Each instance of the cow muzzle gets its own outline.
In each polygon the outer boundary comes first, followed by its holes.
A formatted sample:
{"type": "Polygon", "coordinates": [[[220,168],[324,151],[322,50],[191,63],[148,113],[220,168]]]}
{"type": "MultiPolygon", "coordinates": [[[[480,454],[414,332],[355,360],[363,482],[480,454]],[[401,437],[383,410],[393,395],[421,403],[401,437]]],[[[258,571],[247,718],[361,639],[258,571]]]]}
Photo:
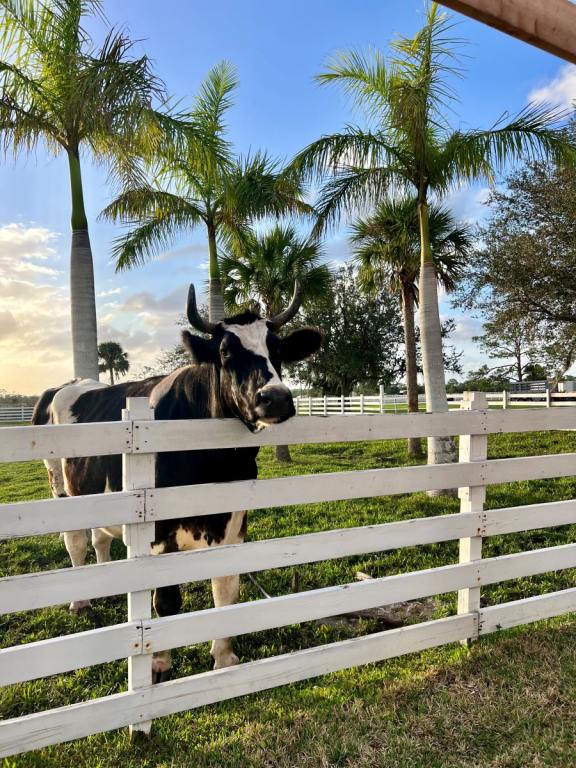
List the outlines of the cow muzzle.
{"type": "Polygon", "coordinates": [[[263,425],[278,423],[282,422],[295,415],[295,408],[291,392],[285,385],[270,385],[262,388],[256,393],[255,402],[255,414],[259,423],[263,425]]]}

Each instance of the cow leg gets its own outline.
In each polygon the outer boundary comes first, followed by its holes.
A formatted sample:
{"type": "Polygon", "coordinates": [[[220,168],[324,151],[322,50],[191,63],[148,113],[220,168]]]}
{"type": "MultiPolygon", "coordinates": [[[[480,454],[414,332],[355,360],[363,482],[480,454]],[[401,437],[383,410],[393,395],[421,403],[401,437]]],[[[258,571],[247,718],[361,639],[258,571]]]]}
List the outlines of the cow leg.
{"type": "Polygon", "coordinates": [[[96,553],[97,563],[109,562],[111,558],[111,554],[110,554],[113,537],[102,528],[92,529],[92,544],[96,553]]]}
{"type": "Polygon", "coordinates": [[[58,459],[44,460],[44,463],[47,470],[49,483],[52,494],[54,498],[65,497],[67,496],[64,483],[64,476],[62,466],[62,460],[58,459]]]}
{"type": "MultiPolygon", "coordinates": [[[[155,589],[153,602],[156,613],[159,617],[173,615],[177,614],[180,610],[182,603],[181,591],[179,585],[173,585],[155,589]]],[[[169,679],[172,662],[170,649],[153,653],[152,670],[152,677],[153,683],[159,683],[169,679]]]]}
{"type": "MultiPolygon", "coordinates": [[[[215,607],[219,607],[233,604],[238,601],[240,580],[238,575],[212,578],[212,586],[213,598],[215,607]]],[[[214,660],[214,670],[239,664],[239,659],[234,652],[231,638],[222,638],[212,641],[211,654],[214,660]]],[[[221,544],[238,544],[243,542],[246,534],[247,514],[243,511],[239,511],[232,514],[225,533],[225,537],[221,544]]]]}
{"type": "MultiPolygon", "coordinates": [[[[240,580],[238,575],[235,576],[212,578],[212,589],[215,608],[236,603],[238,601],[240,580]]],[[[212,641],[211,654],[214,660],[214,670],[239,664],[239,659],[234,652],[231,638],[222,638],[212,641]]]]}
{"type": "MultiPolygon", "coordinates": [[[[87,530],[80,530],[64,532],[63,536],[66,548],[69,554],[73,567],[84,566],[87,551],[88,541],[87,530]]],[[[92,607],[90,600],[78,600],[70,603],[69,610],[74,613],[77,613],[84,609],[92,607]]]]}

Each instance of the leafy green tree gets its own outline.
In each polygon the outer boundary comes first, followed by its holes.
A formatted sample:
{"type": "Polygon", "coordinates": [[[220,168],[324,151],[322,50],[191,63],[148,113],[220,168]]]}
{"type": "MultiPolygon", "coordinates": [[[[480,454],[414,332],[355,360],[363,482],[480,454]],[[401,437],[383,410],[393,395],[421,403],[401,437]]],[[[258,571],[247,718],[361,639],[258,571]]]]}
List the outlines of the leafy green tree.
{"type": "Polygon", "coordinates": [[[463,392],[464,391],[477,391],[492,392],[505,390],[509,390],[510,386],[509,378],[499,370],[490,369],[487,364],[483,364],[479,369],[471,371],[468,376],[459,386],[455,391],[463,392]]]}
{"type": "Polygon", "coordinates": [[[128,269],[143,263],[169,246],[179,232],[204,226],[207,234],[209,257],[209,316],[212,321],[221,320],[224,315],[219,250],[222,241],[230,243],[256,218],[293,213],[309,213],[312,209],[302,201],[302,185],[280,174],[277,164],[265,154],[257,152],[244,158],[234,156],[231,145],[226,139],[225,116],[232,104],[232,96],[238,84],[236,72],[229,63],[223,62],[211,69],[198,94],[190,118],[210,143],[203,155],[198,155],[194,142],[183,152],[168,152],[159,158],[153,184],[146,182],[126,189],[102,213],[107,218],[121,221],[132,227],[127,234],[118,239],[113,252],[118,270],[128,269]]]}
{"type": "MultiPolygon", "coordinates": [[[[522,327],[530,327],[531,345],[530,362],[541,362],[556,380],[561,379],[576,359],[576,247],[573,234],[576,223],[576,167],[536,161],[516,170],[507,177],[503,188],[493,191],[489,199],[490,215],[487,224],[479,229],[478,238],[479,245],[467,263],[463,279],[457,290],[455,302],[500,328],[500,318],[511,318],[509,334],[517,334],[522,327]]],[[[568,135],[574,135],[574,123],[568,135]]]]}
{"type": "Polygon", "coordinates": [[[112,341],[103,342],[98,345],[98,357],[103,362],[99,364],[99,371],[104,372],[109,371],[111,386],[115,383],[114,378],[114,374],[123,375],[128,371],[130,366],[128,358],[128,353],[124,351],[119,343],[112,341]]]}
{"type": "MultiPolygon", "coordinates": [[[[375,49],[365,54],[355,51],[340,53],[330,61],[327,71],[318,77],[320,84],[338,84],[367,115],[368,128],[349,126],[342,132],[320,138],[298,154],[291,164],[291,170],[306,179],[325,181],[317,206],[320,227],[332,226],[343,217],[369,204],[376,205],[393,189],[409,189],[417,195],[420,233],[420,323],[422,339],[424,376],[428,411],[448,410],[444,376],[436,276],[430,241],[429,216],[429,199],[432,195],[441,200],[450,190],[481,179],[489,179],[508,162],[525,156],[532,157],[574,158],[574,149],[556,122],[559,114],[540,105],[527,107],[507,123],[501,121],[488,130],[460,130],[451,128],[446,119],[456,98],[450,83],[461,73],[457,56],[459,41],[455,40],[450,19],[433,3],[429,6],[424,26],[412,37],[399,37],[391,45],[390,59],[375,49]]],[[[429,463],[440,463],[453,457],[452,440],[432,437],[429,441],[429,463]]]]}
{"type": "Polygon", "coordinates": [[[338,394],[349,396],[355,387],[377,388],[380,383],[389,389],[401,368],[400,345],[402,340],[400,315],[397,302],[384,287],[373,294],[367,294],[362,288],[356,270],[350,265],[341,268],[334,277],[332,290],[324,300],[311,303],[302,314],[302,323],[320,328],[326,336],[319,352],[311,359],[298,364],[289,370],[289,375],[300,384],[320,391],[324,394],[338,394]]]}
{"type": "MultiPolygon", "coordinates": [[[[256,304],[264,317],[278,314],[289,300],[293,292],[295,279],[299,281],[304,305],[325,298],[330,291],[331,275],[329,268],[320,262],[322,251],[318,239],[313,237],[299,237],[294,227],[278,225],[262,235],[250,229],[234,240],[229,251],[221,261],[221,273],[224,277],[224,300],[230,313],[239,307],[256,304]]],[[[276,459],[285,462],[291,461],[288,445],[276,446],[276,459]]]]}
{"type": "Polygon", "coordinates": [[[502,364],[492,367],[492,371],[499,371],[502,376],[513,376],[519,383],[523,380],[527,367],[531,365],[538,353],[536,344],[537,338],[537,328],[529,317],[519,317],[515,314],[499,311],[483,323],[483,335],[471,337],[492,360],[502,360],[502,364]]]}
{"type": "MultiPolygon", "coordinates": [[[[408,412],[418,412],[417,356],[414,314],[418,301],[418,279],[420,263],[418,208],[416,198],[404,197],[384,199],[370,217],[358,219],[352,226],[352,238],[361,281],[368,290],[385,287],[391,292],[400,294],[403,319],[408,412]]],[[[471,235],[468,227],[457,227],[449,211],[433,204],[430,208],[429,221],[430,237],[438,281],[446,291],[451,291],[461,271],[463,261],[467,256],[471,246],[471,235]]],[[[408,453],[413,456],[421,455],[421,438],[408,438],[408,453]]]]}
{"type": "Polygon", "coordinates": [[[98,378],[97,334],[92,254],[83,194],[81,167],[83,152],[90,153],[96,162],[105,164],[114,177],[134,179],[140,170],[134,152],[137,143],[139,153],[151,151],[162,138],[170,142],[176,135],[178,122],[152,109],[152,103],[164,100],[164,88],[152,71],[147,56],[134,56],[133,42],[121,31],[110,30],[100,48],[96,47],[82,24],[88,16],[103,13],[100,0],[0,0],[0,136],[5,154],[30,153],[41,140],[52,155],[64,154],[68,161],[71,190],[71,220],[70,287],[74,376],[98,378]]]}

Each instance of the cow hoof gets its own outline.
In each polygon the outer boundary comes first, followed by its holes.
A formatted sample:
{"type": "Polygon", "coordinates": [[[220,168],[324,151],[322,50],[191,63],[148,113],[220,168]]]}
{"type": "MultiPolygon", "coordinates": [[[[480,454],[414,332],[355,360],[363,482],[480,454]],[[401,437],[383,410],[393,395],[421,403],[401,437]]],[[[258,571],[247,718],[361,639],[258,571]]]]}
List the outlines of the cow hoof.
{"type": "Polygon", "coordinates": [[[162,670],[154,671],[153,669],[152,676],[152,683],[156,684],[165,682],[171,679],[171,668],[166,670],[162,670]]]}
{"type": "Polygon", "coordinates": [[[69,608],[70,613],[74,615],[78,615],[93,608],[90,600],[82,600],[80,601],[74,601],[70,603],[69,608]]]}
{"type": "Polygon", "coordinates": [[[224,654],[219,655],[219,657],[214,659],[213,669],[215,670],[229,667],[234,666],[239,664],[239,659],[235,653],[231,652],[230,653],[224,654]]]}

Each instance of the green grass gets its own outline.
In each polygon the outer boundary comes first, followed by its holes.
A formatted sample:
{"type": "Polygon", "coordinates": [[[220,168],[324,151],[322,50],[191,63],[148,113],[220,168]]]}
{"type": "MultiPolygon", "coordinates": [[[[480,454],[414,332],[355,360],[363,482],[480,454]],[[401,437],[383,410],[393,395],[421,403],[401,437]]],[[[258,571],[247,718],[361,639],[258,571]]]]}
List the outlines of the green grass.
{"type": "MultiPolygon", "coordinates": [[[[565,617],[544,624],[480,640],[470,652],[451,646],[309,681],[155,721],[152,742],[142,749],[130,744],[125,730],[61,745],[6,761],[6,766],[239,766],[427,766],[459,766],[566,766],[576,763],[576,625],[565,617]]],[[[263,510],[250,514],[249,537],[257,539],[456,512],[459,500],[417,494],[263,510]]],[[[125,690],[126,663],[122,661],[0,689],[0,717],[11,717],[125,690]]],[[[292,447],[293,465],[276,465],[270,448],[260,452],[260,477],[267,477],[407,465],[404,441],[292,447]]],[[[299,566],[301,590],[353,581],[357,569],[379,576],[457,562],[457,542],[447,543],[299,566]]],[[[0,618],[1,648],[126,620],[125,596],[95,601],[92,613],[73,619],[62,606],[0,618]]],[[[380,630],[375,621],[363,620],[349,627],[310,623],[251,634],[237,639],[237,650],[243,662],[380,630]]],[[[0,542],[0,572],[2,576],[68,566],[68,557],[57,535],[0,542]]],[[[487,508],[576,497],[575,477],[501,485],[487,489],[487,508]]],[[[490,436],[489,455],[493,458],[576,451],[576,433],[570,432],[490,436]]],[[[48,496],[44,467],[40,463],[0,465],[0,503],[48,496]]],[[[575,586],[576,572],[569,570],[495,585],[482,590],[485,605],[575,586]]],[[[576,525],[486,539],[484,552],[487,557],[575,541],[576,525]]],[[[182,676],[210,668],[209,644],[178,649],[175,653],[175,675],[182,676]]],[[[259,579],[273,595],[291,591],[292,568],[264,572],[259,579]]],[[[209,583],[187,586],[184,610],[195,610],[211,606],[209,583]]],[[[455,612],[455,594],[438,598],[437,616],[455,612]]],[[[259,599],[253,584],[243,579],[240,600],[259,599]]],[[[122,545],[115,542],[113,556],[123,557],[122,545]]]]}

